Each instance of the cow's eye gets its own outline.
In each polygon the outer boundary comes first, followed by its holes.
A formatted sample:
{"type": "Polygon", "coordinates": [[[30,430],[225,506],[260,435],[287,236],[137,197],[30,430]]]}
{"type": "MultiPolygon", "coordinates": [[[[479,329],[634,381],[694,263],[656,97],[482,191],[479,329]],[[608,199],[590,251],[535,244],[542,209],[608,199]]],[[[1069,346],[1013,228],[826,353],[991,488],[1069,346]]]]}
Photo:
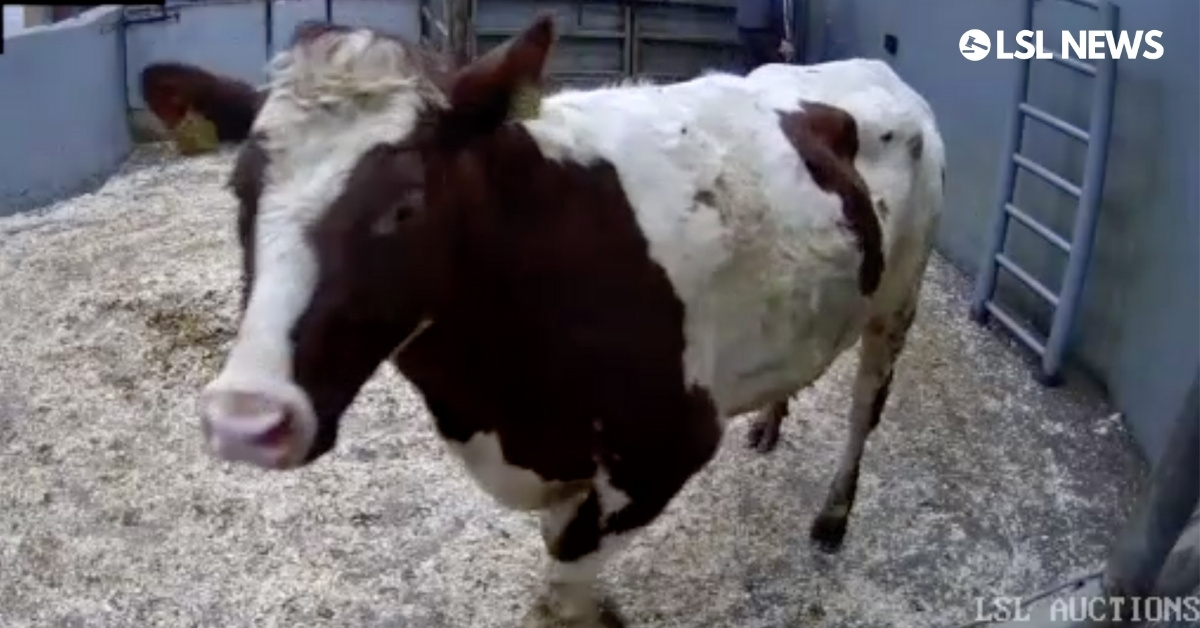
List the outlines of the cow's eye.
{"type": "Polygon", "coordinates": [[[399,225],[413,216],[423,205],[423,191],[415,188],[405,192],[392,206],[377,219],[372,228],[372,234],[380,236],[386,236],[394,233],[399,225]]]}

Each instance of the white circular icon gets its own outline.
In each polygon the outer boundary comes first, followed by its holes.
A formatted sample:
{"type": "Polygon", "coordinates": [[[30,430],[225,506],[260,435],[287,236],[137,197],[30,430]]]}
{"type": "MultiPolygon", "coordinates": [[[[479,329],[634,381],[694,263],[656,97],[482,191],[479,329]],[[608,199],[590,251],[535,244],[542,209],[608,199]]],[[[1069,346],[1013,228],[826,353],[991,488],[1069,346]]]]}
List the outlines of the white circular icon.
{"type": "Polygon", "coordinates": [[[960,51],[965,58],[971,61],[977,61],[985,58],[990,51],[991,45],[990,38],[984,31],[977,29],[972,29],[967,31],[961,36],[959,44],[960,51]]]}

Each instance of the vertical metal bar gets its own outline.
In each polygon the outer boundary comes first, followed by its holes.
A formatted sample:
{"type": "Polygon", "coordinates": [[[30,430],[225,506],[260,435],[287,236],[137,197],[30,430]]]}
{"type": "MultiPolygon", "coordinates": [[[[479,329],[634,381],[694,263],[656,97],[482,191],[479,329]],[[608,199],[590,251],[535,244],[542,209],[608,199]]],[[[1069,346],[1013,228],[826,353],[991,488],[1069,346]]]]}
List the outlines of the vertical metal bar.
{"type": "Polygon", "coordinates": [[[128,56],[128,47],[127,8],[122,6],[120,18],[117,25],[120,31],[117,38],[118,42],[119,65],[123,82],[124,112],[128,121],[132,106],[130,95],[130,82],[128,56]]]}
{"type": "MultiPolygon", "coordinates": [[[[792,20],[793,14],[793,6],[791,0],[782,0],[782,14],[781,18],[783,23],[786,41],[794,45],[795,41],[793,35],[793,24],[792,20]]],[[[792,61],[785,59],[785,63],[792,61]]]]}
{"type": "Polygon", "coordinates": [[[478,40],[476,24],[476,17],[478,14],[478,0],[470,0],[468,11],[469,27],[468,31],[467,54],[470,59],[474,59],[478,57],[478,40]]]}
{"type": "Polygon", "coordinates": [[[471,4],[470,0],[451,0],[443,4],[446,13],[445,18],[449,34],[448,48],[457,65],[467,64],[471,59],[470,44],[469,39],[473,38],[474,29],[472,27],[471,4]]]}
{"type": "Polygon", "coordinates": [[[270,62],[274,52],[273,31],[273,0],[264,0],[264,25],[265,54],[267,62],[270,62]]]}
{"type": "Polygon", "coordinates": [[[1182,410],[1178,416],[1136,509],[1127,521],[1115,547],[1106,564],[1104,578],[1105,595],[1115,597],[1143,597],[1163,594],[1155,590],[1162,568],[1189,522],[1200,497],[1200,433],[1200,370],[1198,370],[1182,410]]]}
{"type": "MultiPolygon", "coordinates": [[[[1047,383],[1052,383],[1058,379],[1065,351],[1075,319],[1091,255],[1105,178],[1115,91],[1117,62],[1113,57],[1097,61],[1097,73],[1095,81],[1089,134],[1090,140],[1085,161],[1080,197],[1072,235],[1072,247],[1063,279],[1059,307],[1055,311],[1042,362],[1042,379],[1047,383]]],[[[1118,8],[1109,0],[1100,0],[1100,30],[1116,31],[1118,27],[1118,8]]]]}
{"type": "Polygon", "coordinates": [[[455,0],[441,0],[441,20],[445,27],[445,30],[441,32],[442,38],[442,50],[453,59],[456,65],[460,65],[464,62],[457,54],[454,46],[455,38],[455,8],[454,4],[455,0]]]}
{"type": "Polygon", "coordinates": [[[808,59],[807,48],[808,43],[807,32],[808,19],[804,19],[809,15],[809,5],[808,0],[794,0],[792,12],[789,19],[793,22],[793,34],[794,62],[802,65],[806,64],[808,59]]]}
{"type": "Polygon", "coordinates": [[[332,24],[333,22],[333,7],[332,0],[325,0],[324,4],[325,12],[325,18],[327,23],[332,24]]]}
{"type": "MultiPolygon", "coordinates": [[[[442,52],[447,55],[453,57],[452,36],[453,38],[453,28],[451,0],[441,0],[440,4],[441,10],[440,19],[445,28],[441,31],[442,40],[440,44],[442,52]]],[[[457,65],[461,60],[455,59],[457,65]]]]}
{"type": "Polygon", "coordinates": [[[625,4],[623,9],[624,29],[624,36],[622,60],[622,75],[626,77],[636,76],[639,71],[637,56],[637,31],[635,14],[636,10],[633,2],[625,4]]]}
{"type": "Polygon", "coordinates": [[[418,41],[421,46],[427,46],[428,37],[424,7],[425,7],[426,0],[418,0],[417,4],[418,14],[418,41]]]}
{"type": "MultiPolygon", "coordinates": [[[[1017,167],[1013,159],[1020,149],[1025,117],[1018,106],[1027,100],[1030,68],[1030,59],[1019,60],[1008,122],[1008,135],[1004,144],[999,182],[996,194],[994,214],[982,260],[979,267],[977,281],[970,308],[970,316],[977,322],[983,322],[987,316],[986,304],[992,297],[996,287],[998,268],[995,255],[1003,250],[1007,234],[1008,218],[1005,208],[1015,190],[1017,167]]],[[[1017,30],[1032,30],[1033,22],[1034,0],[1022,0],[1021,24],[1017,30]]]]}

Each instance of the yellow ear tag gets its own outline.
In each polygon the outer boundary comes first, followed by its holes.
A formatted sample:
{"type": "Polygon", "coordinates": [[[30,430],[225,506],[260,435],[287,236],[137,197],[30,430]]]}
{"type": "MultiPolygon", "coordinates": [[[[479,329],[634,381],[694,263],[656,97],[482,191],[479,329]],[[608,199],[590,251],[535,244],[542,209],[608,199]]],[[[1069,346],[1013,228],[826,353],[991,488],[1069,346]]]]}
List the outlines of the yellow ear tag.
{"type": "Polygon", "coordinates": [[[537,87],[527,84],[523,84],[515,92],[512,99],[508,116],[508,120],[525,120],[537,118],[540,113],[540,107],[542,95],[537,87]]]}
{"type": "Polygon", "coordinates": [[[177,148],[182,155],[193,155],[215,151],[220,146],[215,124],[190,109],[180,122],[172,131],[172,135],[177,148]]]}

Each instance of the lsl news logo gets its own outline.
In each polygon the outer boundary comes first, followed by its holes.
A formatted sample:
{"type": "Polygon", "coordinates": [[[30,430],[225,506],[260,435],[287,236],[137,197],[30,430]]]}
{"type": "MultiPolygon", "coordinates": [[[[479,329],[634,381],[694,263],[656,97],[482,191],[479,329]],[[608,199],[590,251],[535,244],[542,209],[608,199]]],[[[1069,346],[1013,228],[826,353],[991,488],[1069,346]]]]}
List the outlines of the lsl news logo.
{"type": "MultiPolygon", "coordinates": [[[[1116,59],[1126,58],[1130,59],[1141,58],[1153,60],[1162,57],[1164,50],[1159,40],[1162,36],[1162,30],[1119,31],[1095,30],[1065,31],[1061,33],[1060,57],[1079,60],[1116,59]]],[[[995,37],[996,59],[1050,59],[1053,55],[1045,48],[1043,31],[1023,30],[1017,32],[1014,39],[1019,51],[1006,51],[1004,31],[998,30],[995,37]]],[[[959,47],[961,54],[970,61],[978,61],[987,57],[992,48],[992,39],[984,30],[972,29],[965,32],[960,38],[959,47]]]]}

